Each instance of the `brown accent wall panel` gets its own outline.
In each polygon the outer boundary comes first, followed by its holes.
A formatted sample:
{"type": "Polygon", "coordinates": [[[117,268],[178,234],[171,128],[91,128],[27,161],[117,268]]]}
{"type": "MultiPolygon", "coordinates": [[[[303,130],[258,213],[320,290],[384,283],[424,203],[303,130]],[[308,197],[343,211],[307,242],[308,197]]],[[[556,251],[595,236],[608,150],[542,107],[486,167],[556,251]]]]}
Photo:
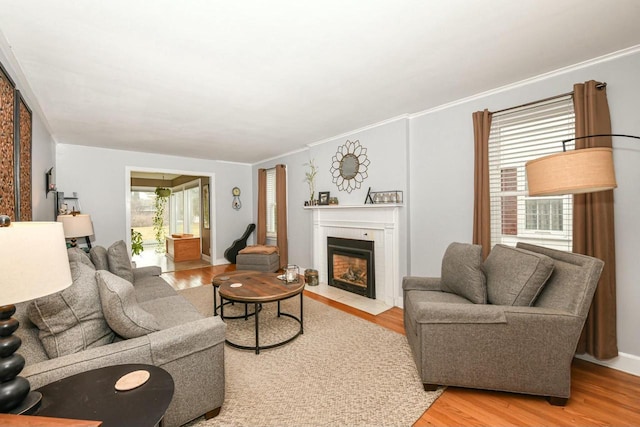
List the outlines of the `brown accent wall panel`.
{"type": "Polygon", "coordinates": [[[9,216],[14,222],[16,219],[15,215],[16,209],[15,198],[16,192],[14,175],[15,171],[14,124],[15,110],[15,87],[13,83],[0,65],[0,214],[4,214],[9,216]]]}
{"type": "Polygon", "coordinates": [[[20,95],[18,96],[19,106],[18,104],[19,118],[19,187],[19,209],[20,221],[31,221],[33,217],[32,210],[32,113],[20,95]]]}

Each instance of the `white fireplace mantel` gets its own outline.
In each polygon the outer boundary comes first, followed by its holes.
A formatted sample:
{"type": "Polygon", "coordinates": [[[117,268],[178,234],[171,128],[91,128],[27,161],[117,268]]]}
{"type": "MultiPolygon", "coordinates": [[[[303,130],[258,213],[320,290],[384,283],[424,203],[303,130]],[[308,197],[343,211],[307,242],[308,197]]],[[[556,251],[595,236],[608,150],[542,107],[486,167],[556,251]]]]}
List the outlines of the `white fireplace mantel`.
{"type": "Polygon", "coordinates": [[[399,270],[400,254],[399,240],[400,230],[399,217],[402,204],[369,204],[365,205],[341,205],[315,206],[303,208],[313,211],[313,232],[312,243],[314,268],[318,270],[320,283],[328,283],[327,236],[374,241],[374,246],[376,299],[381,301],[390,306],[402,305],[400,300],[400,274],[399,270]]]}

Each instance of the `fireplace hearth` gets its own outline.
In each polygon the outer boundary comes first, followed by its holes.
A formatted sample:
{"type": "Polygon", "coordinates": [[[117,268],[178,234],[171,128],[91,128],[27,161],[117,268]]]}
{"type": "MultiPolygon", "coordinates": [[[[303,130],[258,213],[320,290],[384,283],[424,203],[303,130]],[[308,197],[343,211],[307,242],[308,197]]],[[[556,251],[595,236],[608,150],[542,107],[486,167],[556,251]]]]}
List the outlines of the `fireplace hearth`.
{"type": "Polygon", "coordinates": [[[374,241],[341,238],[333,237],[327,237],[328,273],[328,285],[335,287],[360,295],[375,299],[375,286],[374,241]]]}

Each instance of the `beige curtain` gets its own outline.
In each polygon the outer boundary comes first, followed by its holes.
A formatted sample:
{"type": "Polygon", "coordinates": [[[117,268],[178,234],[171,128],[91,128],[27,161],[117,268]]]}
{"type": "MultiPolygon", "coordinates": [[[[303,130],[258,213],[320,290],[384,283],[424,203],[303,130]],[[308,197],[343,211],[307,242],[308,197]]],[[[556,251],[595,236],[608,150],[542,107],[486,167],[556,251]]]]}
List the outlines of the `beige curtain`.
{"type": "Polygon", "coordinates": [[[484,259],[488,256],[491,246],[490,221],[490,201],[488,159],[488,143],[491,125],[492,113],[486,110],[473,113],[474,139],[475,154],[474,173],[474,204],[473,243],[481,245],[484,259]]]}
{"type": "Polygon", "coordinates": [[[287,204],[286,173],[286,166],[281,164],[276,165],[276,194],[277,216],[277,243],[281,266],[286,266],[288,263],[288,248],[287,225],[287,204]]]}
{"type": "Polygon", "coordinates": [[[266,245],[266,175],[266,169],[258,169],[258,208],[257,231],[257,244],[262,245],[266,245]]]}
{"type": "MultiPolygon", "coordinates": [[[[577,348],[578,353],[588,353],[599,359],[607,359],[618,356],[616,324],[616,277],[613,190],[602,192],[574,195],[573,234],[573,252],[589,255],[603,260],[605,264],[583,332],[577,348]]],[[[610,116],[606,93],[606,85],[593,81],[574,85],[575,137],[597,134],[611,133],[610,116]]],[[[611,136],[576,140],[576,149],[599,147],[612,147],[611,136]]]]}

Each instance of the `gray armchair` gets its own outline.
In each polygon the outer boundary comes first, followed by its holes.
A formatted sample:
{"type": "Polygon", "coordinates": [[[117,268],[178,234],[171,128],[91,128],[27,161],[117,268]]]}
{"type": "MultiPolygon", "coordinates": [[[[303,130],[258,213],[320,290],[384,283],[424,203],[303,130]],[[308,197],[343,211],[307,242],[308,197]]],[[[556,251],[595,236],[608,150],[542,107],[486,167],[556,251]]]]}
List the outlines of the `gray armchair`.
{"type": "Polygon", "coordinates": [[[515,249],[498,244],[483,264],[479,246],[453,243],[443,257],[442,278],[405,277],[403,281],[405,331],[425,390],[432,390],[439,385],[445,385],[503,391],[545,396],[555,405],[564,405],[570,395],[571,363],[604,263],[592,257],[520,243],[515,249]]]}

